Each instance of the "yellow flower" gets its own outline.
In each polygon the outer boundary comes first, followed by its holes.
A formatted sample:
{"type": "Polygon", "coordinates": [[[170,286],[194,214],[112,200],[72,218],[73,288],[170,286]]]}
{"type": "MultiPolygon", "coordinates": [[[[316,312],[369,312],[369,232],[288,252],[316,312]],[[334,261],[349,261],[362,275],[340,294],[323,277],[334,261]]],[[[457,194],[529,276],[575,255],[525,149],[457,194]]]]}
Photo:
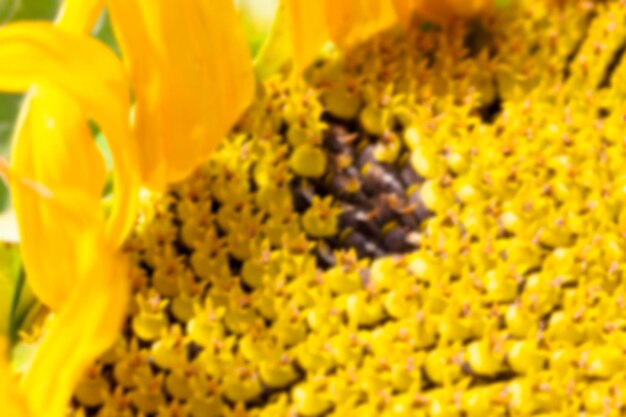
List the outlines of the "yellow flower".
{"type": "MultiPolygon", "coordinates": [[[[21,248],[30,286],[41,302],[53,310],[55,316],[43,339],[32,365],[19,383],[18,392],[2,403],[15,405],[8,415],[62,416],[77,381],[87,365],[114,342],[124,316],[128,297],[127,264],[119,248],[134,223],[140,185],[161,191],[169,183],[183,177],[207,157],[253,97],[254,81],[248,50],[231,0],[193,1],[183,3],[111,0],[107,3],[123,52],[124,63],[102,44],[86,35],[103,9],[105,1],[67,1],[56,24],[36,22],[17,23],[0,28],[0,91],[28,92],[13,143],[12,166],[0,166],[10,184],[21,237],[21,248]],[[114,197],[111,213],[107,217],[101,207],[101,195],[107,178],[106,168],[90,133],[88,121],[93,121],[106,136],[113,158],[114,197]]],[[[0,388],[13,383],[5,368],[0,369],[0,388]]]]}
{"type": "Polygon", "coordinates": [[[244,43],[223,26],[236,23],[231,3],[199,6],[144,0],[68,1],[56,26],[27,24],[0,34],[0,54],[14,69],[4,76],[0,64],[0,85],[34,86],[23,114],[12,167],[0,166],[16,194],[27,263],[35,291],[54,308],[37,355],[20,382],[0,362],[0,398],[11,417],[72,414],[77,415],[259,415],[502,415],[513,409],[520,415],[621,410],[624,376],[618,365],[626,357],[622,242],[626,196],[620,169],[626,154],[621,137],[604,133],[623,130],[623,94],[615,82],[626,66],[620,47],[626,37],[616,24],[626,17],[624,0],[552,7],[552,1],[520,3],[521,13],[493,14],[467,24],[455,18],[472,16],[492,4],[486,0],[393,0],[281,1],[274,30],[256,66],[261,77],[292,60],[291,78],[273,78],[213,160],[157,201],[125,247],[133,264],[130,274],[118,247],[133,219],[137,191],[142,184],[159,191],[201,162],[252,96],[252,77],[244,43]],[[115,206],[110,216],[102,212],[100,198],[106,172],[85,126],[90,117],[109,139],[115,159],[115,206]],[[104,5],[108,5],[123,54],[123,63],[85,35],[104,5]],[[566,48],[556,34],[578,27],[573,16],[591,27],[566,48]],[[330,54],[310,65],[327,41],[349,52],[330,54]],[[422,31],[418,18],[437,22],[444,27],[422,31]],[[221,61],[207,69],[204,58],[216,50],[221,61]],[[134,301],[125,315],[130,283],[134,301]],[[395,27],[368,43],[369,35],[395,27]],[[12,54],[32,62],[15,65],[12,54]],[[46,65],[32,65],[33,56],[46,65]]]}

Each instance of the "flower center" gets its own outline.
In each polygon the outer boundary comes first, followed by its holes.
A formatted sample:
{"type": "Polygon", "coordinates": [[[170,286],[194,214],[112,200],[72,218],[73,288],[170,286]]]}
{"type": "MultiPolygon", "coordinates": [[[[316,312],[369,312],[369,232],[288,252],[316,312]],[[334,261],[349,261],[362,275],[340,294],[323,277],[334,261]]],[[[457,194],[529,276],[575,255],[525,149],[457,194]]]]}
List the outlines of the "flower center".
{"type": "Polygon", "coordinates": [[[154,214],[137,228],[126,247],[133,264],[134,301],[121,339],[98,362],[75,392],[75,404],[91,415],[190,415],[194,417],[230,415],[292,416],[343,415],[529,415],[541,413],[618,413],[622,403],[619,387],[624,381],[623,281],[625,206],[623,87],[618,81],[626,69],[620,58],[626,36],[621,28],[626,17],[624,2],[610,1],[583,7],[532,2],[464,26],[408,34],[386,33],[342,57],[328,56],[307,71],[308,88],[280,79],[268,80],[260,97],[210,162],[155,203],[154,214]]]}

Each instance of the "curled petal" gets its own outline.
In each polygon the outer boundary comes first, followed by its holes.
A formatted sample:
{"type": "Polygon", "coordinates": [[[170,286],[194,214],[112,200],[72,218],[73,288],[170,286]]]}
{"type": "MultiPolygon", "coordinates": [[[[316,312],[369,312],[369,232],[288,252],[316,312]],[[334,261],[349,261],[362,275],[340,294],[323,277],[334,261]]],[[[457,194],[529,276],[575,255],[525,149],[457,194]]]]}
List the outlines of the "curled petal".
{"type": "MultiPolygon", "coordinates": [[[[67,259],[49,259],[49,268],[57,274],[69,274],[73,283],[38,349],[34,359],[21,383],[20,392],[9,393],[9,405],[20,411],[19,416],[32,416],[60,417],[64,416],[74,388],[88,365],[111,345],[119,333],[128,301],[127,260],[110,242],[98,217],[97,211],[86,209],[94,198],[75,190],[59,190],[54,193],[29,179],[19,176],[4,163],[0,163],[0,170],[22,197],[27,197],[67,229],[67,240],[63,242],[63,254],[67,259]],[[59,270],[55,264],[55,260],[65,262],[59,270]]],[[[3,396],[6,392],[1,385],[7,381],[8,372],[0,365],[0,388],[3,396]]],[[[44,248],[50,257],[54,254],[49,246],[44,248]]]]}
{"type": "Polygon", "coordinates": [[[78,281],[62,308],[58,313],[40,346],[32,364],[23,381],[22,387],[35,416],[63,417],[76,384],[92,361],[112,345],[119,333],[128,299],[126,260],[107,242],[106,238],[99,230],[85,229],[75,242],[77,275],[78,281]]]}
{"type": "MultiPolygon", "coordinates": [[[[112,213],[108,221],[108,235],[115,245],[120,245],[132,226],[137,206],[138,164],[136,143],[131,136],[128,119],[130,105],[124,69],[114,54],[96,40],[68,32],[43,22],[25,22],[8,25],[0,29],[0,90],[18,92],[27,90],[32,84],[48,85],[60,90],[80,106],[85,115],[91,117],[100,127],[109,142],[114,162],[115,195],[112,213]]],[[[48,106],[47,111],[56,118],[65,118],[69,120],[70,116],[64,114],[64,109],[48,106]]]]}
{"type": "MultiPolygon", "coordinates": [[[[96,210],[90,204],[98,205],[90,196],[75,190],[59,190],[54,193],[39,184],[18,175],[4,164],[0,164],[0,172],[4,173],[20,196],[27,198],[43,212],[50,215],[67,230],[62,243],[63,249],[57,252],[50,246],[42,247],[50,270],[57,276],[70,275],[72,284],[44,337],[30,366],[21,384],[22,400],[19,393],[10,394],[16,406],[25,409],[25,403],[34,416],[57,417],[64,416],[74,388],[87,366],[111,345],[119,333],[128,301],[127,260],[110,242],[104,231],[96,210]],[[52,256],[60,254],[68,258],[54,260],[52,256]]],[[[3,370],[0,363],[0,388],[8,371],[3,370]]]]}
{"type": "Polygon", "coordinates": [[[125,59],[128,63],[136,99],[134,116],[136,133],[141,151],[141,169],[144,183],[155,190],[163,189],[168,182],[179,180],[188,174],[206,158],[252,100],[254,88],[254,79],[249,51],[232,0],[190,0],[183,2],[144,0],[109,0],[109,7],[113,24],[125,59]]]}
{"type": "Polygon", "coordinates": [[[92,138],[84,113],[78,104],[53,86],[33,88],[26,105],[20,123],[20,128],[13,147],[13,170],[21,176],[43,184],[51,190],[64,188],[84,190],[91,199],[98,202],[106,177],[106,166],[92,138]]]}
{"type": "Polygon", "coordinates": [[[71,226],[75,223],[62,221],[65,215],[59,212],[58,205],[50,203],[21,182],[21,178],[28,178],[32,183],[43,184],[45,189],[44,193],[52,194],[60,190],[79,190],[83,195],[80,201],[74,201],[76,208],[86,213],[92,213],[94,223],[102,223],[99,213],[101,191],[105,184],[106,170],[103,160],[92,139],[82,111],[76,103],[53,86],[33,89],[22,112],[20,127],[13,143],[12,161],[14,174],[11,183],[14,210],[16,214],[22,239],[21,248],[23,259],[29,274],[29,283],[37,296],[44,304],[58,310],[76,284],[74,242],[81,230],[71,226]]]}

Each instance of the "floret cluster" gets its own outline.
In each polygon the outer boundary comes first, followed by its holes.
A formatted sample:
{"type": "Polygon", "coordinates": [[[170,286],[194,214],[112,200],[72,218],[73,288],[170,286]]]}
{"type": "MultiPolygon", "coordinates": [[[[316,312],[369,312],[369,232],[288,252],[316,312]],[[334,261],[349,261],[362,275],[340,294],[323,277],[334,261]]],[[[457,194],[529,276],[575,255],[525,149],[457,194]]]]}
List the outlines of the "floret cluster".
{"type": "Polygon", "coordinates": [[[624,279],[626,219],[626,63],[621,62],[626,43],[626,2],[617,1],[522,2],[515,8],[444,28],[424,27],[413,32],[390,31],[346,54],[331,53],[307,71],[307,83],[276,78],[265,82],[263,93],[210,162],[164,196],[149,199],[126,249],[134,264],[131,276],[134,296],[126,325],[117,344],[95,363],[75,392],[71,412],[104,417],[144,415],[171,416],[549,416],[618,416],[626,414],[626,283],[624,279]]]}

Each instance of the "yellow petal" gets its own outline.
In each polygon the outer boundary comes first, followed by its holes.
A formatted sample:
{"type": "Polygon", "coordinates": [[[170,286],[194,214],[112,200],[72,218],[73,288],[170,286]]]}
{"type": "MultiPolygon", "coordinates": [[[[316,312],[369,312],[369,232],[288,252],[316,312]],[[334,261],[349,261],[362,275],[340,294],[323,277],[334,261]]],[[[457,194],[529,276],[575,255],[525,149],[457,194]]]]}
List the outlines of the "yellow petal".
{"type": "Polygon", "coordinates": [[[402,25],[403,27],[407,28],[410,24],[412,18],[417,9],[419,4],[423,3],[423,0],[392,0],[395,8],[398,20],[402,25]]]}
{"type": "Polygon", "coordinates": [[[492,0],[445,0],[452,14],[461,17],[470,17],[475,15],[489,7],[494,1],[492,0]]]}
{"type": "Polygon", "coordinates": [[[395,7],[398,19],[402,25],[406,28],[411,24],[412,17],[417,14],[421,17],[438,23],[442,23],[450,19],[453,14],[447,0],[433,1],[435,0],[393,0],[393,4],[395,7]]]}
{"type": "Polygon", "coordinates": [[[75,33],[90,33],[100,15],[104,9],[106,0],[64,0],[56,20],[56,24],[75,33]]]}
{"type": "Polygon", "coordinates": [[[28,100],[13,147],[13,170],[20,175],[42,184],[52,190],[59,188],[82,189],[94,200],[99,200],[106,177],[106,169],[104,161],[97,148],[91,134],[83,111],[75,102],[56,88],[51,86],[33,88],[28,100]]]}
{"type": "MultiPolygon", "coordinates": [[[[0,29],[0,90],[16,92],[25,91],[34,83],[56,87],[80,105],[85,115],[94,119],[108,139],[114,162],[115,200],[111,216],[108,222],[108,235],[116,245],[120,245],[132,226],[137,206],[137,195],[138,185],[137,168],[138,164],[136,143],[132,138],[128,122],[129,106],[128,88],[123,67],[115,55],[99,42],[86,36],[76,35],[42,22],[27,22],[8,25],[0,29]]],[[[64,109],[55,109],[61,114],[64,109]]]]}
{"type": "Polygon", "coordinates": [[[207,158],[253,98],[254,80],[248,47],[232,0],[189,0],[182,2],[143,0],[110,0],[109,5],[112,21],[122,49],[124,58],[128,60],[136,100],[135,109],[135,128],[141,151],[143,181],[151,188],[160,190],[169,182],[181,179],[207,158]]]}
{"type": "Polygon", "coordinates": [[[55,417],[63,417],[76,384],[92,361],[112,345],[118,335],[125,313],[128,297],[126,261],[113,247],[108,244],[104,235],[96,230],[86,228],[78,239],[72,243],[77,251],[76,262],[78,281],[70,296],[54,320],[39,348],[32,364],[22,384],[23,392],[28,396],[28,403],[36,416],[55,417]]]}
{"type": "Polygon", "coordinates": [[[322,1],[298,0],[290,0],[288,4],[293,42],[293,58],[295,73],[299,74],[316,58],[323,46],[329,39],[326,27],[326,3],[322,1]]]}
{"type": "Polygon", "coordinates": [[[324,1],[313,2],[305,0],[281,0],[277,8],[271,30],[255,60],[255,67],[260,78],[264,79],[281,69],[285,64],[292,61],[295,75],[300,75],[303,70],[316,58],[323,46],[329,39],[326,27],[326,5],[324,1]]]}
{"type": "Polygon", "coordinates": [[[374,34],[391,26],[397,21],[396,13],[390,1],[372,0],[326,0],[327,4],[327,21],[328,27],[332,40],[342,47],[349,47],[365,40],[374,34]]]}
{"type": "Polygon", "coordinates": [[[259,78],[263,80],[279,71],[285,65],[293,59],[293,37],[292,28],[289,11],[289,2],[292,0],[281,0],[277,6],[271,29],[261,48],[255,58],[254,64],[256,72],[259,78]]]}
{"type": "Polygon", "coordinates": [[[439,23],[444,23],[454,17],[470,17],[477,14],[491,5],[494,0],[393,0],[393,4],[396,10],[399,20],[404,27],[409,27],[412,16],[417,13],[423,18],[439,23]]]}
{"type": "Polygon", "coordinates": [[[14,139],[12,158],[14,178],[11,187],[13,203],[20,230],[22,255],[33,291],[42,302],[54,309],[58,309],[76,284],[75,280],[72,242],[79,231],[67,225],[59,215],[57,206],[49,203],[20,182],[19,178],[25,178],[42,185],[52,194],[62,190],[76,190],[84,195],[81,203],[75,202],[76,208],[93,215],[96,221],[104,221],[98,218],[101,191],[105,183],[106,171],[103,160],[92,139],[82,111],[78,105],[54,87],[34,89],[22,111],[20,126],[14,139]]]}
{"type": "MultiPolygon", "coordinates": [[[[54,216],[54,220],[68,229],[66,240],[56,243],[64,245],[64,259],[49,259],[48,268],[58,274],[70,274],[74,284],[68,291],[67,296],[47,331],[23,380],[20,388],[33,415],[48,417],[63,417],[76,384],[90,363],[112,345],[119,333],[128,301],[127,260],[109,241],[99,220],[97,210],[85,210],[93,198],[76,190],[59,190],[54,193],[39,184],[19,176],[0,161],[0,172],[9,178],[13,189],[32,199],[42,209],[54,216]],[[61,260],[64,264],[59,266],[61,260]]],[[[42,247],[51,257],[54,248],[42,247]]],[[[3,381],[2,369],[0,369],[0,386],[3,381]]]]}

